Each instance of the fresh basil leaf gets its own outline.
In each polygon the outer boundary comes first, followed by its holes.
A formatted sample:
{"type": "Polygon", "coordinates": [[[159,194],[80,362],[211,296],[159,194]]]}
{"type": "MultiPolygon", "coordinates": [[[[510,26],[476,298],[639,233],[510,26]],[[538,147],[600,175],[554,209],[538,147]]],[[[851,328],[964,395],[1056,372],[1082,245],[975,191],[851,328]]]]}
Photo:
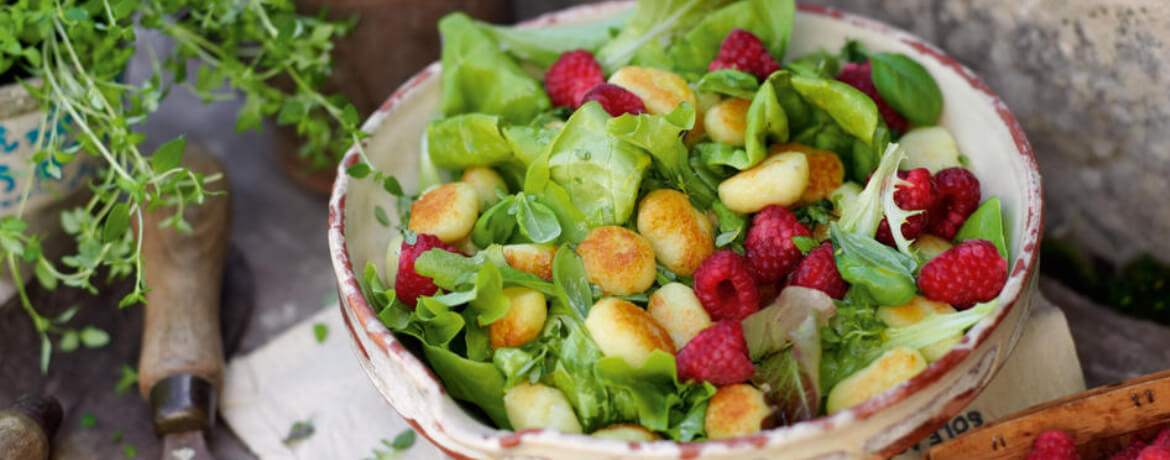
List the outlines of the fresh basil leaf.
{"type": "Polygon", "coordinates": [[[853,285],[862,287],[880,305],[901,305],[910,301],[917,291],[913,273],[917,267],[914,259],[869,237],[860,234],[842,232],[834,222],[829,230],[835,246],[840,249],[835,257],[838,269],[843,279],[853,285]]]}
{"type": "Polygon", "coordinates": [[[695,86],[695,92],[704,92],[715,93],[737,98],[752,99],[760,86],[758,78],[754,75],[733,69],[720,69],[703,75],[695,86]]]}
{"type": "Polygon", "coordinates": [[[593,304],[593,299],[584,265],[580,258],[566,245],[561,245],[554,256],[553,267],[553,279],[558,293],[557,297],[564,305],[569,307],[578,320],[583,321],[587,316],[593,304]]]}
{"type": "Polygon", "coordinates": [[[993,243],[1002,257],[1008,260],[1008,248],[1005,235],[1000,200],[996,197],[992,197],[984,202],[975,212],[971,214],[960,228],[955,237],[955,243],[973,239],[983,239],[993,243]]]}
{"type": "Polygon", "coordinates": [[[893,109],[916,125],[925,126],[935,124],[941,113],[943,100],[941,91],[930,73],[920,64],[906,55],[895,53],[870,53],[868,56],[872,65],[871,75],[875,86],[879,94],[893,109]]]}
{"type": "Polygon", "coordinates": [[[508,212],[515,202],[515,197],[510,196],[502,199],[482,213],[476,222],[471,234],[472,241],[477,247],[485,248],[494,243],[502,243],[508,241],[515,231],[517,224],[517,219],[508,212]]]}
{"type": "Polygon", "coordinates": [[[527,196],[522,195],[515,201],[518,208],[515,218],[522,234],[530,240],[536,243],[549,243],[555,241],[561,234],[561,226],[555,213],[548,207],[527,196]]]}

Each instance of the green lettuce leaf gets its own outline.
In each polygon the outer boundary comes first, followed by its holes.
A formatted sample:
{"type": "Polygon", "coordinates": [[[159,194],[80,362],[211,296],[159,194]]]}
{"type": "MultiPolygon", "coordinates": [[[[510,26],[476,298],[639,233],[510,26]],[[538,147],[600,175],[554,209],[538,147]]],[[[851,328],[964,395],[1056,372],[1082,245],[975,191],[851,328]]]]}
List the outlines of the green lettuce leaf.
{"type": "Polygon", "coordinates": [[[745,142],[744,150],[746,157],[736,165],[730,165],[741,170],[749,168],[757,164],[766,157],[768,144],[788,141],[789,135],[789,121],[786,108],[782,107],[777,92],[776,85],[783,84],[786,88],[790,76],[785,72],[777,72],[764,81],[753,98],[746,115],[745,142]]]}
{"type": "Polygon", "coordinates": [[[955,237],[955,243],[973,239],[983,239],[993,243],[1002,257],[1008,260],[1008,249],[1002,216],[1001,203],[997,197],[992,197],[984,202],[968,218],[960,228],[955,237]]]}
{"type": "Polygon", "coordinates": [[[504,429],[511,429],[503,401],[505,378],[492,363],[475,361],[461,356],[446,348],[423,344],[423,351],[428,363],[443,382],[446,390],[453,398],[472,403],[481,408],[495,425],[504,429]]]}
{"type": "Polygon", "coordinates": [[[730,1],[728,0],[639,0],[632,15],[627,21],[618,36],[601,47],[597,53],[597,58],[608,75],[633,61],[642,65],[665,64],[669,62],[665,53],[666,47],[678,37],[684,34],[709,14],[730,1]]]}
{"type": "Polygon", "coordinates": [[[706,210],[716,198],[716,191],[698,177],[689,165],[688,152],[683,139],[686,130],[693,128],[695,119],[694,107],[685,101],[668,114],[662,115],[642,114],[638,115],[624,114],[620,117],[608,119],[606,129],[609,134],[646,151],[652,156],[659,172],[674,187],[684,192],[699,207],[706,210]]]}
{"type": "Polygon", "coordinates": [[[520,124],[524,123],[550,108],[551,104],[541,84],[523,71],[515,61],[498,49],[498,45],[489,33],[476,26],[475,22],[463,13],[452,13],[439,20],[439,29],[443,42],[441,56],[442,70],[441,81],[442,91],[439,106],[443,117],[473,112],[499,116],[506,122],[520,124]]]}
{"type": "Polygon", "coordinates": [[[745,99],[752,99],[758,90],[760,84],[756,76],[733,69],[720,69],[704,74],[698,81],[694,91],[702,93],[707,92],[745,99]]]}
{"type": "MultiPolygon", "coordinates": [[[[600,104],[594,101],[584,105],[573,114],[545,152],[548,159],[548,177],[565,188],[574,206],[582,212],[591,226],[621,224],[627,220],[633,211],[643,174],[651,159],[643,150],[608,133],[605,126],[610,117],[600,104]]],[[[525,190],[530,193],[529,186],[526,179],[525,190]]],[[[535,172],[530,166],[529,177],[535,172]]]]}
{"type": "Polygon", "coordinates": [[[468,113],[434,121],[426,128],[426,143],[430,159],[435,166],[452,169],[480,166],[491,166],[513,159],[512,147],[500,132],[500,120],[498,116],[475,113],[468,113]]]}
{"type": "Polygon", "coordinates": [[[692,80],[706,72],[709,64],[715,59],[722,42],[733,29],[745,29],[761,39],[770,54],[779,62],[783,59],[793,24],[795,12],[795,2],[791,0],[742,0],[725,6],[706,16],[693,28],[677,40],[668,50],[667,55],[676,72],[692,80]]]}
{"type": "Polygon", "coordinates": [[[839,61],[837,56],[826,51],[820,50],[797,58],[785,64],[784,68],[797,75],[827,79],[835,79],[839,70],[839,61]]]}
{"type": "Polygon", "coordinates": [[[499,45],[501,49],[521,61],[532,64],[545,70],[565,52],[581,49],[593,52],[609,41],[615,36],[632,14],[632,11],[627,11],[609,18],[587,23],[534,28],[530,27],[500,26],[477,22],[499,45]]]}
{"type": "Polygon", "coordinates": [[[706,402],[714,394],[715,388],[709,384],[678,383],[674,356],[656,349],[639,368],[632,368],[624,359],[615,356],[605,357],[597,362],[596,369],[597,377],[606,384],[617,400],[629,400],[636,409],[637,423],[654,431],[666,432],[679,441],[690,441],[705,434],[701,422],[706,410],[706,402]]]}

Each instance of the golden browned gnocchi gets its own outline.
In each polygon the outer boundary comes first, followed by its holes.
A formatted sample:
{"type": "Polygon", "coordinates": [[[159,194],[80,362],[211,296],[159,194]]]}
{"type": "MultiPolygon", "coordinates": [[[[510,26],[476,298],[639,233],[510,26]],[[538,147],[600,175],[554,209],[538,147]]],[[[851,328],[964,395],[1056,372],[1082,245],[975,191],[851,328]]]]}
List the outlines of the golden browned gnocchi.
{"type": "Polygon", "coordinates": [[[530,384],[525,382],[508,389],[504,396],[504,406],[509,421],[515,431],[538,428],[553,429],[568,433],[582,433],[582,428],[568,400],[558,389],[541,384],[530,384]]]}
{"type": "Polygon", "coordinates": [[[502,246],[502,252],[507,263],[512,267],[524,272],[535,275],[546,280],[552,280],[552,265],[558,246],[551,244],[512,244],[502,246]]]}
{"type": "Polygon", "coordinates": [[[709,439],[725,439],[754,434],[764,429],[766,425],[770,424],[773,414],[773,408],[766,402],[763,392],[748,384],[734,384],[720,387],[710,400],[705,418],[705,429],[709,439]]]}
{"type": "Polygon", "coordinates": [[[743,214],[756,212],[769,205],[790,206],[799,200],[808,184],[809,176],[809,166],[805,154],[798,152],[784,152],[770,156],[755,166],[740,172],[718,184],[718,194],[720,199],[728,209],[743,214]]]}
{"type": "Polygon", "coordinates": [[[695,336],[712,324],[710,317],[691,288],[684,284],[675,282],[663,286],[650,296],[647,309],[653,319],[667,331],[671,338],[676,349],[680,349],[695,336]]]}
{"type": "Polygon", "coordinates": [[[535,340],[539,335],[547,318],[547,303],[543,294],[535,289],[517,286],[513,286],[502,289],[509,302],[509,308],[505,316],[489,325],[489,336],[492,348],[496,349],[504,347],[516,347],[535,340]]]}
{"type": "Polygon", "coordinates": [[[655,441],[661,439],[659,435],[639,425],[631,424],[618,424],[602,428],[590,434],[595,437],[632,442],[642,442],[655,441]]]}
{"type": "Polygon", "coordinates": [[[501,176],[491,168],[485,167],[471,167],[464,170],[460,181],[474,187],[480,199],[483,209],[490,207],[499,201],[499,194],[507,194],[507,187],[501,176]]]}
{"type": "Polygon", "coordinates": [[[480,198],[474,187],[461,182],[445,183],[426,192],[412,204],[408,228],[414,232],[434,235],[446,243],[456,243],[470,234],[477,220],[480,207],[480,198]]]}
{"type": "Polygon", "coordinates": [[[610,77],[609,82],[625,89],[638,96],[643,102],[649,114],[668,114],[682,102],[687,102],[694,106],[698,103],[695,93],[684,78],[672,72],[661,69],[647,67],[627,66],[620,69],[610,77]]]}
{"type": "Polygon", "coordinates": [[[632,367],[640,367],[654,350],[661,350],[672,355],[676,351],[669,335],[645,310],[625,300],[609,297],[596,302],[590,310],[585,321],[586,329],[604,355],[609,356],[619,356],[632,367]]]}
{"type": "Polygon", "coordinates": [[[691,276],[702,261],[714,251],[714,233],[709,221],[703,213],[693,207],[686,195],[678,191],[666,189],[660,189],[647,194],[640,203],[637,218],[638,233],[648,240],[658,261],[668,269],[682,276],[691,276]]]}
{"type": "Polygon", "coordinates": [[[588,280],[600,287],[605,294],[626,295],[645,291],[650,288],[657,276],[657,268],[654,252],[651,245],[645,238],[633,231],[619,226],[603,226],[592,229],[578,245],[577,252],[582,259],[588,280]]]}
{"type": "Polygon", "coordinates": [[[915,376],[927,367],[927,362],[920,352],[908,347],[898,347],[886,352],[871,364],[846,378],[833,387],[828,396],[825,410],[830,414],[855,406],[915,376]]]}
{"type": "Polygon", "coordinates": [[[727,145],[741,147],[745,144],[746,121],[746,113],[752,101],[740,98],[730,98],[723,101],[706,111],[703,118],[706,131],[712,140],[727,145]]]}

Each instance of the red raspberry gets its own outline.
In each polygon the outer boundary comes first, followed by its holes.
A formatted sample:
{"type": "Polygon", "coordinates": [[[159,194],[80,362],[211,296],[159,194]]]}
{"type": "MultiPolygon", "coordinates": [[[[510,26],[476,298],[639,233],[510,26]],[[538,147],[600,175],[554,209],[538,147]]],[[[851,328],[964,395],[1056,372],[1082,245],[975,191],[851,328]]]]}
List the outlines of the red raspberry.
{"type": "Polygon", "coordinates": [[[589,51],[583,50],[575,50],[564,53],[550,67],[545,75],[545,87],[553,104],[557,106],[566,106],[575,109],[581,105],[584,94],[596,85],[604,83],[604,75],[600,65],[589,51]]]}
{"type": "Polygon", "coordinates": [[[1066,432],[1055,430],[1050,430],[1043,432],[1035,441],[1031,453],[1028,455],[1027,460],[1079,460],[1080,457],[1076,450],[1075,445],[1070,435],[1066,432]]]}
{"type": "Polygon", "coordinates": [[[1166,447],[1170,447],[1170,427],[1166,427],[1160,431],[1156,438],[1151,444],[1166,447]]]}
{"type": "Polygon", "coordinates": [[[979,206],[981,195],[979,180],[969,171],[960,167],[952,167],[940,171],[933,176],[932,181],[937,199],[929,214],[929,222],[927,231],[946,239],[952,239],[965,221],[979,206]]]}
{"type": "Polygon", "coordinates": [[[580,105],[590,101],[598,101],[611,116],[616,117],[626,113],[636,115],[646,112],[643,101],[635,94],[617,85],[607,83],[603,83],[595,86],[584,94],[580,101],[580,105]]]}
{"type": "Polygon", "coordinates": [[[1006,282],[1007,274],[1007,263],[991,242],[979,239],[965,241],[954,246],[928,262],[921,269],[917,284],[927,298],[950,304],[959,309],[969,308],[976,303],[990,301],[996,297],[1006,282]]]}
{"type": "Polygon", "coordinates": [[[717,321],[726,319],[738,321],[759,310],[759,291],[751,274],[748,262],[745,258],[729,250],[720,250],[707,257],[696,270],[694,276],[694,290],[701,303],[713,320],[717,321]]]}
{"type": "Polygon", "coordinates": [[[1136,438],[1130,443],[1129,446],[1109,457],[1108,460],[1137,460],[1140,454],[1148,445],[1140,439],[1136,438]]]}
{"type": "Polygon", "coordinates": [[[805,287],[819,290],[836,299],[843,299],[849,285],[843,279],[836,268],[832,243],[825,242],[811,251],[799,264],[789,280],[789,285],[805,287]]]}
{"type": "MultiPolygon", "coordinates": [[[[895,204],[903,210],[924,210],[924,212],[910,217],[901,226],[902,235],[909,240],[915,238],[927,227],[929,210],[935,203],[936,199],[931,181],[930,171],[925,168],[920,168],[905,172],[899,172],[899,177],[909,183],[895,186],[894,198],[895,204]]],[[[884,218],[880,223],[875,237],[878,241],[890,246],[894,246],[895,242],[891,233],[888,222],[884,218]]]]}
{"type": "Polygon", "coordinates": [[[435,294],[438,290],[431,278],[418,274],[414,267],[416,259],[423,253],[434,248],[438,248],[454,253],[459,253],[455,248],[441,241],[438,237],[428,234],[418,234],[414,245],[402,243],[394,289],[397,298],[413,309],[419,296],[429,296],[435,294]]]}
{"type": "Polygon", "coordinates": [[[799,222],[793,213],[783,206],[770,205],[756,213],[746,236],[745,247],[745,254],[751,265],[752,273],[760,284],[779,282],[793,270],[799,262],[802,254],[791,239],[795,236],[811,237],[811,232],[799,222]]]}
{"type": "Polygon", "coordinates": [[[767,77],[780,68],[776,61],[768,52],[761,40],[752,33],[742,29],[735,29],[730,32],[722,42],[716,59],[709,64],[709,72],[721,69],[734,69],[753,74],[762,79],[767,77]]]}
{"type": "Polygon", "coordinates": [[[754,367],[748,356],[748,350],[740,321],[720,321],[702,331],[688,342],[676,355],[678,378],[682,381],[705,381],[720,386],[744,382],[754,374],[754,367]]]}
{"type": "Polygon", "coordinates": [[[884,101],[878,92],[872,80],[870,61],[866,60],[863,64],[848,63],[838,72],[837,79],[863,92],[873,100],[886,124],[890,130],[902,133],[906,131],[908,126],[907,120],[884,101]]]}
{"type": "Polygon", "coordinates": [[[1170,460],[1170,447],[1166,447],[1158,445],[1151,445],[1142,450],[1136,460],[1170,460]]]}

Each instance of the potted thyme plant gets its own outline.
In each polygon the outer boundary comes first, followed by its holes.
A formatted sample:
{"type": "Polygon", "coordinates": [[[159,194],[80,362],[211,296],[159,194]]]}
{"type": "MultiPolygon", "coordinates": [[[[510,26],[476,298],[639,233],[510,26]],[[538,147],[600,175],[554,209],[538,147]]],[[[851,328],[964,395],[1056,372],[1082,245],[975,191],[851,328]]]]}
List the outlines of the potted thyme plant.
{"type": "Polygon", "coordinates": [[[319,88],[329,75],[334,40],[348,32],[353,22],[336,22],[297,14],[290,0],[242,1],[228,0],[14,0],[0,6],[0,271],[10,282],[41,338],[41,369],[46,369],[54,346],[67,351],[81,344],[98,345],[109,339],[104,332],[90,327],[78,330],[68,325],[71,312],[54,319],[44,316],[29,301],[23,282],[31,274],[48,290],[62,285],[97,291],[91,279],[99,273],[136,280],[120,306],[142,302],[145,291],[140,242],[142,212],[154,203],[176,204],[178,211],[163,224],[188,229],[181,207],[201,204],[205,196],[204,185],[221,177],[204,177],[180,166],[185,143],[181,137],[167,141],[152,153],[139,149],[146,137],[135,129],[153,113],[172,88],[181,84],[208,101],[240,97],[244,100],[235,125],[237,131],[260,128],[265,117],[274,117],[278,124],[293,126],[302,140],[301,154],[316,161],[334,161],[345,148],[361,140],[358,111],[341,95],[323,94],[319,88]],[[174,40],[173,50],[153,57],[154,74],[139,84],[121,78],[136,50],[136,32],[144,28],[158,31],[174,40]],[[45,248],[58,229],[72,241],[71,253],[57,260],[45,248]],[[194,73],[187,73],[191,60],[199,63],[194,73]]]}

